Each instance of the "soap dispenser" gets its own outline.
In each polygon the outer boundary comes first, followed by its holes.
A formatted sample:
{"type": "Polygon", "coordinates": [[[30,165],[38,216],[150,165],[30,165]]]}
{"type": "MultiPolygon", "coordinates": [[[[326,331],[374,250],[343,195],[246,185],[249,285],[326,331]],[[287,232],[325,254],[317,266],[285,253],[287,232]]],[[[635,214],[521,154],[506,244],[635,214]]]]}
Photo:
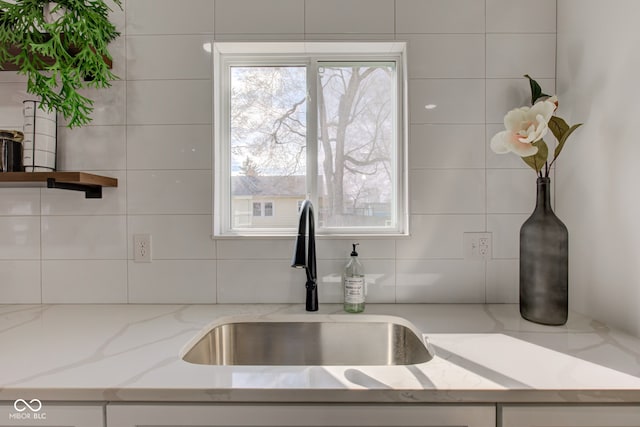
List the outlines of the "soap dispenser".
{"type": "Polygon", "coordinates": [[[364,311],[365,305],[365,280],[364,269],[358,259],[358,254],[356,250],[357,243],[355,243],[348,262],[345,267],[343,279],[344,291],[344,311],[351,313],[359,313],[364,311]]]}

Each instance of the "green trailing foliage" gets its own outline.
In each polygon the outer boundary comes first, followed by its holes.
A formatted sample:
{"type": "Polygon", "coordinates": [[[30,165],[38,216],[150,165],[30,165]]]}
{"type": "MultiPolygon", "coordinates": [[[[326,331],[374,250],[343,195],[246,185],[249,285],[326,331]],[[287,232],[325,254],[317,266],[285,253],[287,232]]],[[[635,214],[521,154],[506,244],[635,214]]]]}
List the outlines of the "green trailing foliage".
{"type": "MultiPolygon", "coordinates": [[[[0,0],[0,63],[13,63],[19,67],[19,73],[27,76],[27,92],[40,98],[42,107],[50,111],[57,110],[64,116],[71,128],[85,125],[90,122],[93,109],[93,101],[83,94],[85,88],[107,88],[117,77],[110,70],[104,58],[112,59],[107,45],[120,35],[108,18],[110,9],[103,0],[59,0],[51,13],[61,12],[61,16],[51,22],[46,22],[43,13],[43,6],[49,2],[41,0],[17,0],[13,3],[0,0]],[[42,56],[54,59],[49,65],[42,56]],[[9,46],[18,46],[17,51],[11,51],[9,46]]],[[[112,0],[115,5],[122,8],[121,0],[112,0]]]]}

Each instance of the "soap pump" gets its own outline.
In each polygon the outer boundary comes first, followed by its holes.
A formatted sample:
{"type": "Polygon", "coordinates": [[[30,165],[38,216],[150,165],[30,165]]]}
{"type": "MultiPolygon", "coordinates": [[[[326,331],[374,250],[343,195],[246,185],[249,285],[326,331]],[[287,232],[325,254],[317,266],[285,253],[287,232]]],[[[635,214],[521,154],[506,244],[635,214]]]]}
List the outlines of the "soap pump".
{"type": "Polygon", "coordinates": [[[364,270],[361,263],[359,262],[356,247],[360,243],[354,243],[350,258],[345,267],[343,279],[344,291],[344,311],[351,313],[359,313],[364,311],[365,305],[365,279],[364,270]]]}

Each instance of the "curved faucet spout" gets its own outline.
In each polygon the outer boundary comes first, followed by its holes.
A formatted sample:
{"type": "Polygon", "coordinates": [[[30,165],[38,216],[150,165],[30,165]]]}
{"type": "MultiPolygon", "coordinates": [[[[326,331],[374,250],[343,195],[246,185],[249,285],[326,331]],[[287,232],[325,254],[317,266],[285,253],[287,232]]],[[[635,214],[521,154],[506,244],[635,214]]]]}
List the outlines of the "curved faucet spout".
{"type": "Polygon", "coordinates": [[[318,305],[317,282],[316,261],[315,238],[315,233],[314,212],[312,204],[309,200],[305,200],[302,204],[300,210],[298,230],[298,234],[296,238],[294,252],[292,262],[292,267],[297,268],[304,268],[306,272],[306,311],[318,311],[318,305]],[[308,235],[308,244],[307,241],[307,233],[308,235]]]}

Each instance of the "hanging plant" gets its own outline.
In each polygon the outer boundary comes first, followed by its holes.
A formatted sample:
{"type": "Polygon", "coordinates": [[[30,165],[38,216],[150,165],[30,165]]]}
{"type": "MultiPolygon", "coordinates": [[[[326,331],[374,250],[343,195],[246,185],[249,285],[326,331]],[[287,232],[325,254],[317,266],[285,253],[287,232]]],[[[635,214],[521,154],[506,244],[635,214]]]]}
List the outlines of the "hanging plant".
{"type": "MultiPolygon", "coordinates": [[[[108,18],[110,9],[103,0],[60,0],[56,3],[40,0],[14,0],[15,2],[0,1],[0,64],[11,63],[18,67],[18,73],[27,76],[27,92],[40,98],[42,107],[49,111],[56,110],[64,116],[70,128],[86,125],[90,122],[93,109],[93,101],[78,92],[85,88],[107,88],[116,77],[109,68],[112,59],[107,45],[120,35],[108,18]]],[[[111,1],[122,9],[121,0],[111,1]]]]}

